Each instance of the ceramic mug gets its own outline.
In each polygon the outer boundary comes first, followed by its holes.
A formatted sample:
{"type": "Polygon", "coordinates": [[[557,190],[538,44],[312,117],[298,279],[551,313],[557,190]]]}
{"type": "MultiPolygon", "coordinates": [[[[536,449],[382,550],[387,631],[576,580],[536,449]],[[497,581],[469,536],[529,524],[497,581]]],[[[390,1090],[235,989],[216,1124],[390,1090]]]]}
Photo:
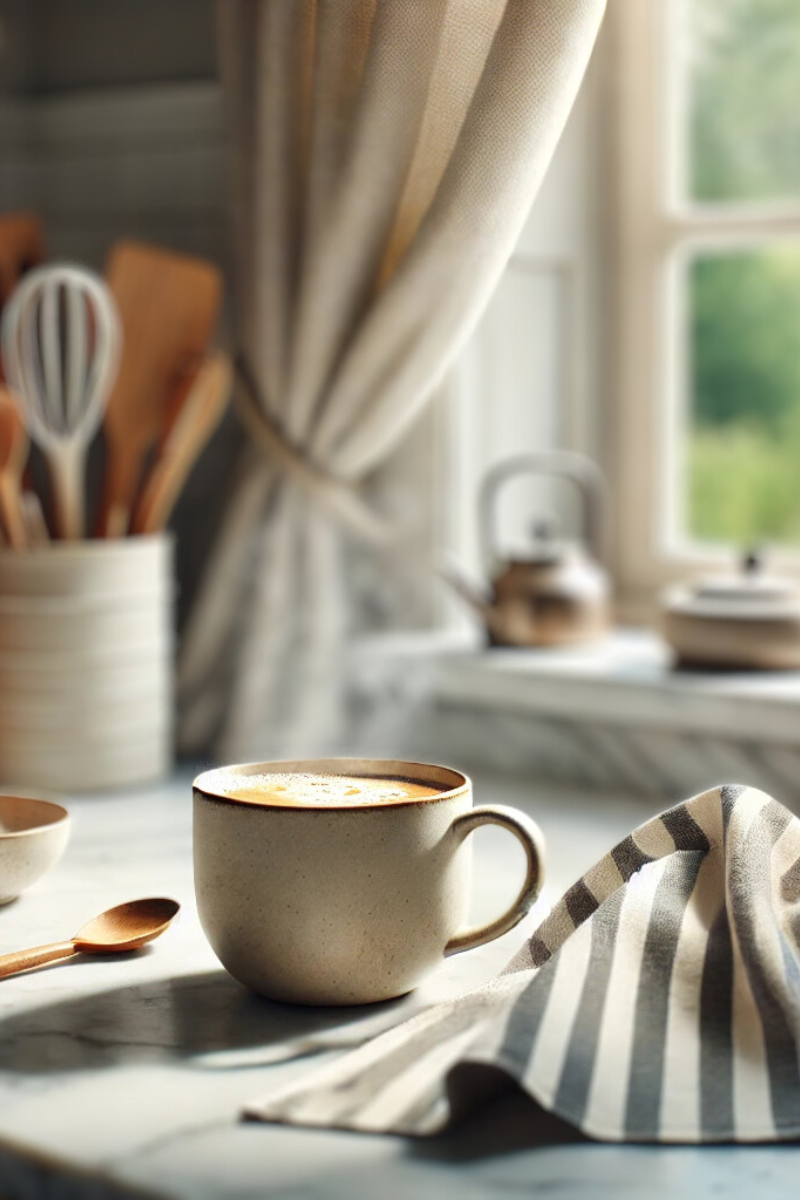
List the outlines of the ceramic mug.
{"type": "Polygon", "coordinates": [[[536,824],[522,812],[503,806],[472,807],[472,785],[467,775],[446,767],[389,760],[336,759],[238,765],[204,772],[194,782],[194,870],[198,912],[204,932],[221,963],[240,982],[271,999],[311,1005],[346,1005],[381,1001],[409,992],[446,956],[479,946],[504,934],[523,918],[537,897],[543,877],[544,840],[536,824]],[[438,789],[432,796],[345,807],[294,804],[285,808],[226,796],[232,776],[296,772],[412,779],[438,789]],[[470,832],[487,823],[502,826],[517,838],[526,852],[526,875],[516,899],[507,911],[486,925],[465,929],[471,874],[470,832]]]}

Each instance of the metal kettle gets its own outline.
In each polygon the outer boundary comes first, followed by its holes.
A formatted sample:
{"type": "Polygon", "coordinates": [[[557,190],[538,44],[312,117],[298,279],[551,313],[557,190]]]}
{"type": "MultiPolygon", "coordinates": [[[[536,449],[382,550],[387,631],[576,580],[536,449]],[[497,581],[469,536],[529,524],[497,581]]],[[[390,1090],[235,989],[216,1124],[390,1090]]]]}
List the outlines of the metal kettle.
{"type": "Polygon", "coordinates": [[[569,542],[559,537],[554,522],[547,520],[534,521],[531,551],[523,558],[515,558],[502,563],[489,590],[471,584],[460,574],[448,573],[449,580],[483,617],[490,644],[521,647],[552,646],[590,641],[603,635],[609,624],[610,585],[607,574],[600,564],[604,499],[604,479],[594,463],[582,455],[564,452],[544,452],[508,459],[490,470],[483,482],[479,497],[480,540],[485,562],[496,560],[495,518],[498,495],[503,485],[514,477],[530,473],[564,478],[576,487],[580,496],[584,542],[569,542]]]}

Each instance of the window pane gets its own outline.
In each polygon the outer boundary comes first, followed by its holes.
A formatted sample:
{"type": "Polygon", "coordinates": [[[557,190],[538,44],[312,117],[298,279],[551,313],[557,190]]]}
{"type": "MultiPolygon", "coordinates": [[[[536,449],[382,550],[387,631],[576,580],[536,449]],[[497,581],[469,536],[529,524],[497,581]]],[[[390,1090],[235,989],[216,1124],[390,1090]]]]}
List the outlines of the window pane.
{"type": "Polygon", "coordinates": [[[731,201],[776,200],[800,197],[800,0],[684,0],[688,61],[690,145],[690,189],[694,198],[701,201],[731,201]]]}
{"type": "Polygon", "coordinates": [[[696,257],[689,266],[689,367],[690,403],[684,499],[689,535],[696,540],[734,543],[741,547],[761,540],[800,543],[800,243],[696,257]]]}

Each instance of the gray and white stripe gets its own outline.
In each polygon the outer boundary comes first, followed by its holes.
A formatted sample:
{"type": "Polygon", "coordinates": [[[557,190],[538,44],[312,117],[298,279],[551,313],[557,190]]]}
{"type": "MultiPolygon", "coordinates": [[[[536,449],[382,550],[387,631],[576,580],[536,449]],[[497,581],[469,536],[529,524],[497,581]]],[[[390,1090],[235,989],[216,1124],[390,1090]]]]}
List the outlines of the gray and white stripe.
{"type": "Polygon", "coordinates": [[[428,1010],[306,1078],[302,1084],[248,1106],[247,1115],[269,1121],[419,1135],[434,1134],[509,1077],[542,1105],[590,1136],[608,1140],[683,1142],[770,1141],[800,1137],[800,821],[766,795],[752,789],[731,786],[714,789],[666,812],[631,833],[567,892],[502,974],[488,986],[428,1010]]]}

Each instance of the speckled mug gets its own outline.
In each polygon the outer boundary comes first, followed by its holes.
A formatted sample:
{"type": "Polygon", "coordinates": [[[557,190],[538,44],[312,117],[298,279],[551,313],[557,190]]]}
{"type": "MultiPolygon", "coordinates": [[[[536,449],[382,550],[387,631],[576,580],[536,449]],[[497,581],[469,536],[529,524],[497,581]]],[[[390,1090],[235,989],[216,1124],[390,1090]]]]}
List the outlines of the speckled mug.
{"type": "Polygon", "coordinates": [[[240,765],[204,772],[194,782],[194,869],[198,912],[206,936],[223,966],[241,983],[272,999],[309,1005],[348,1005],[381,1001],[409,992],[446,956],[479,946],[509,931],[526,915],[541,888],[545,844],[537,825],[520,811],[503,806],[473,807],[470,778],[456,770],[433,765],[387,760],[334,759],[240,765]],[[225,796],[224,785],[233,771],[238,775],[302,772],[414,779],[440,790],[434,796],[347,807],[329,805],[278,807],[225,796]],[[465,929],[471,874],[471,850],[466,836],[484,823],[502,826],[517,838],[526,852],[526,878],[514,903],[501,917],[480,927],[465,929]]]}

